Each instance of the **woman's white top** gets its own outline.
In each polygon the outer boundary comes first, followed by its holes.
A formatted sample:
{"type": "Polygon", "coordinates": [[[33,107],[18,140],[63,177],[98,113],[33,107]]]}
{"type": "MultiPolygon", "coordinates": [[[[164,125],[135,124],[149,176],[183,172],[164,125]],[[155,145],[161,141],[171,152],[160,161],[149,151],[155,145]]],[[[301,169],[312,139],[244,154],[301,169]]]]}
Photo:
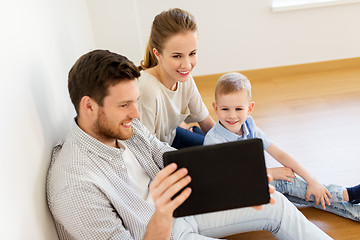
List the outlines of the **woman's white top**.
{"type": "Polygon", "coordinates": [[[144,71],[141,71],[141,75],[138,80],[138,85],[140,89],[139,109],[140,113],[140,121],[159,139],[164,142],[171,144],[176,134],[176,127],[178,127],[181,122],[185,121],[186,123],[199,122],[204,120],[209,114],[209,113],[203,101],[192,76],[185,82],[179,82],[175,91],[170,90],[163,85],[156,77],[144,71]]]}

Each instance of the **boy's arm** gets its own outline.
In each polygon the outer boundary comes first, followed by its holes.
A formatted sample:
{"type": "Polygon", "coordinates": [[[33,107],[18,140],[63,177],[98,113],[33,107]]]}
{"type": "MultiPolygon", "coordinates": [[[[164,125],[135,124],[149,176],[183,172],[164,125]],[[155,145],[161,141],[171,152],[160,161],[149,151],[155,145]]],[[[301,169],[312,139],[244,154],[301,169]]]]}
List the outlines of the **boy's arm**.
{"type": "Polygon", "coordinates": [[[325,210],[325,202],[330,206],[329,197],[332,198],[332,197],[328,190],[321,184],[304,168],[291,156],[283,150],[273,143],[265,150],[272,156],[272,157],[284,166],[290,168],[297,174],[305,180],[308,184],[306,196],[307,202],[312,194],[313,196],[314,194],[316,206],[320,201],[325,210]]]}

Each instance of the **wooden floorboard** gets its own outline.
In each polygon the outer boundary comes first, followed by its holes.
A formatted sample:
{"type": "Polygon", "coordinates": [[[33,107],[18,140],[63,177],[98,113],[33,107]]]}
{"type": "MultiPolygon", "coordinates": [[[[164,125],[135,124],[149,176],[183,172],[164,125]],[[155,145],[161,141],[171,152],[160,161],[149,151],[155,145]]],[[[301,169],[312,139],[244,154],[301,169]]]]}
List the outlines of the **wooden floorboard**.
{"type": "MultiPolygon", "coordinates": [[[[352,186],[360,183],[360,95],[360,58],[333,61],[257,70],[240,71],[248,77],[252,84],[252,92],[255,105],[253,116],[258,126],[262,128],[271,139],[292,155],[305,167],[316,176],[319,181],[325,184],[335,183],[344,186],[352,186]]],[[[304,215],[328,234],[335,239],[343,240],[360,239],[360,224],[356,222],[313,208],[300,208],[304,215]]],[[[221,74],[213,75],[194,77],[203,99],[213,118],[217,120],[211,104],[214,100],[214,88],[217,80],[221,74]]],[[[241,234],[228,239],[275,239],[267,232],[258,232],[241,234]]],[[[279,165],[266,154],[267,165],[272,166],[279,165]]]]}

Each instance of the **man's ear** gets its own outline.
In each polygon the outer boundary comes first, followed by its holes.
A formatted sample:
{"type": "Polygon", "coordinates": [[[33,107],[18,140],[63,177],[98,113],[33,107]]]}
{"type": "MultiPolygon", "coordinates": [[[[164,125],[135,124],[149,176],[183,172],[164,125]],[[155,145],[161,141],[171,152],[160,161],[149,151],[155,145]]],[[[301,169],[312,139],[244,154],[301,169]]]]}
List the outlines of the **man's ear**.
{"type": "Polygon", "coordinates": [[[80,107],[81,111],[82,111],[86,114],[93,114],[96,110],[98,106],[97,104],[91,97],[87,96],[83,96],[80,102],[80,107]]]}
{"type": "Polygon", "coordinates": [[[255,105],[255,102],[252,101],[249,103],[248,110],[247,114],[250,115],[252,112],[255,105]]]}

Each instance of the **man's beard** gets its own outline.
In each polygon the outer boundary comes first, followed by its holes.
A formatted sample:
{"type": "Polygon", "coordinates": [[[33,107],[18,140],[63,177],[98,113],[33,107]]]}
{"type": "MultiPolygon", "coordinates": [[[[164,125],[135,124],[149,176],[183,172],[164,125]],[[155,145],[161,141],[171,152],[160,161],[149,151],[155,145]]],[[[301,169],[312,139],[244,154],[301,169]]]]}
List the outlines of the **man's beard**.
{"type": "MultiPolygon", "coordinates": [[[[94,130],[99,137],[106,139],[114,139],[125,140],[129,139],[132,135],[132,131],[133,132],[132,128],[127,131],[126,130],[122,131],[118,128],[111,127],[103,110],[100,108],[98,113],[98,117],[96,122],[95,123],[95,128],[94,130]]],[[[127,120],[131,122],[131,119],[127,120]]]]}

